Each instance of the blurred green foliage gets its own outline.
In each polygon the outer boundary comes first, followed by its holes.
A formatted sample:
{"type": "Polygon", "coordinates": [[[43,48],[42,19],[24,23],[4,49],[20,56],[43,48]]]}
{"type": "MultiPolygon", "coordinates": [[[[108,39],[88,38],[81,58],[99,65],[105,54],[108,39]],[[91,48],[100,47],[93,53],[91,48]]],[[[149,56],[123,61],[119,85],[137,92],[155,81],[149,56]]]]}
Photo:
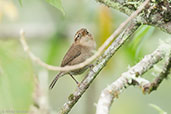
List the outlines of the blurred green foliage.
{"type": "Polygon", "coordinates": [[[31,62],[29,59],[22,55],[23,51],[23,50],[19,49],[21,50],[17,50],[19,42],[13,41],[0,41],[0,93],[0,110],[11,110],[9,109],[16,110],[23,110],[28,111],[29,108],[32,102],[33,82],[33,75],[34,75],[32,67],[31,62]]]}
{"type": "Polygon", "coordinates": [[[20,5],[22,6],[22,0],[18,0],[20,5]]]}
{"type": "Polygon", "coordinates": [[[132,38],[132,39],[129,43],[125,49],[125,51],[129,57],[130,61],[138,62],[144,55],[144,51],[143,53],[144,50],[141,48],[143,48],[143,44],[151,37],[155,29],[154,27],[146,25],[141,25],[139,29],[137,30],[132,38]]]}
{"type": "MultiPolygon", "coordinates": [[[[63,57],[73,41],[73,36],[77,30],[83,27],[88,29],[93,35],[99,47],[115,29],[119,26],[121,22],[125,20],[127,16],[117,11],[107,7],[102,6],[94,0],[62,0],[62,3],[58,0],[35,0],[24,1],[20,0],[3,0],[8,2],[6,9],[0,10],[0,21],[0,35],[2,35],[0,38],[0,110],[16,109],[21,110],[29,110],[30,107],[33,101],[32,97],[34,84],[33,77],[37,75],[43,68],[36,64],[32,67],[31,61],[26,55],[17,39],[19,31],[19,27],[25,27],[26,39],[32,52],[42,60],[49,64],[59,66],[63,57]],[[58,12],[53,6],[63,11],[62,4],[65,9],[65,16],[58,12]],[[7,34],[13,37],[2,37],[5,30],[7,34]],[[15,19],[11,21],[9,15],[14,15],[15,19]],[[24,2],[24,7],[19,6],[19,2],[24,2]]],[[[123,46],[119,49],[106,66],[100,73],[88,90],[85,93],[71,111],[70,114],[94,114],[96,109],[93,103],[97,103],[99,96],[102,90],[120,76],[120,74],[127,70],[129,65],[134,65],[145,55],[150,53],[157,47],[159,38],[163,39],[170,38],[170,36],[153,27],[144,25],[139,28],[133,37],[123,46]]],[[[114,102],[111,109],[111,114],[115,113],[118,114],[156,114],[156,111],[148,107],[149,103],[159,104],[166,112],[171,113],[170,107],[171,95],[170,88],[171,84],[169,80],[163,82],[157,91],[149,95],[143,95],[140,89],[132,86],[119,96],[119,99],[114,102]]],[[[49,92],[49,100],[50,108],[56,111],[65,103],[69,95],[75,90],[76,86],[70,77],[66,75],[59,80],[53,90],[49,92]]],[[[49,83],[58,72],[59,71],[49,71],[49,83]]],[[[86,73],[81,76],[75,76],[80,81],[83,79],[86,73]]],[[[146,77],[154,78],[150,72],[146,77]]]]}
{"type": "Polygon", "coordinates": [[[47,2],[58,9],[65,15],[65,12],[63,8],[61,0],[46,0],[47,2]]]}
{"type": "Polygon", "coordinates": [[[61,35],[57,33],[57,34],[54,35],[48,42],[48,48],[49,46],[47,53],[47,58],[46,60],[48,64],[55,65],[59,65],[61,64],[59,60],[60,59],[62,59],[64,55],[64,51],[65,52],[67,51],[67,47],[61,42],[65,42],[66,45],[70,45],[69,44],[64,36],[61,36],[61,35]],[[59,53],[63,53],[63,54],[59,54],[59,53]]]}

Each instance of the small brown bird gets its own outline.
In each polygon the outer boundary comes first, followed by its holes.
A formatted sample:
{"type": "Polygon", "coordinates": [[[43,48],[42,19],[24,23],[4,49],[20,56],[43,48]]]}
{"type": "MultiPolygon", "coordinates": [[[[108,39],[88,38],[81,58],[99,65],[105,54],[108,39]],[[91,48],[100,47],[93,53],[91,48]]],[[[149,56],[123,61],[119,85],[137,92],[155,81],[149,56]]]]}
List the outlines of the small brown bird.
{"type": "MultiPolygon", "coordinates": [[[[74,37],[74,41],[70,48],[67,52],[62,61],[61,66],[61,67],[68,66],[66,65],[70,66],[78,64],[83,62],[88,58],[92,56],[96,49],[96,43],[93,37],[87,30],[88,29],[83,28],[79,30],[78,30],[74,37]]],[[[69,74],[74,80],[77,84],[78,84],[78,83],[74,77],[73,76],[73,75],[77,75],[82,73],[91,65],[88,65],[84,67],[83,68],[67,72],[59,72],[51,83],[49,87],[51,89],[53,88],[56,83],[58,79],[66,74],[69,74]]]]}

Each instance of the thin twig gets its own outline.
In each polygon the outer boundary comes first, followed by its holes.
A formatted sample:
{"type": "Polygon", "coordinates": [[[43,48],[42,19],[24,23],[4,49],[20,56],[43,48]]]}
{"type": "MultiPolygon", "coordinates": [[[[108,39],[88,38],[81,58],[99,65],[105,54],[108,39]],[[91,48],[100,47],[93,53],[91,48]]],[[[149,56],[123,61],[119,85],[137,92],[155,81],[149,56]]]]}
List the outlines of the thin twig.
{"type": "Polygon", "coordinates": [[[101,54],[105,49],[114,39],[126,26],[127,24],[139,14],[148,3],[151,0],[147,0],[141,5],[140,5],[138,9],[129,16],[117,29],[104,43],[93,56],[89,58],[85,61],[79,64],[71,66],[67,66],[63,67],[54,66],[47,64],[34,55],[30,50],[26,42],[24,37],[24,33],[22,29],[20,33],[21,37],[20,39],[22,44],[22,45],[24,49],[28,54],[33,61],[35,61],[35,62],[43,67],[44,67],[50,70],[64,71],[68,71],[78,69],[83,67],[89,64],[93,61],[98,57],[101,55],[101,54]]]}
{"type": "Polygon", "coordinates": [[[171,50],[171,46],[170,45],[171,41],[167,43],[165,43],[165,47],[163,47],[164,44],[155,50],[153,53],[146,56],[138,63],[134,66],[130,68],[127,72],[121,74],[121,76],[115,81],[110,85],[103,90],[100,96],[97,106],[96,114],[108,114],[110,109],[110,107],[115,97],[116,98],[117,98],[119,93],[123,92],[123,90],[127,88],[130,85],[139,85],[142,89],[144,86],[149,84],[149,82],[142,78],[137,78],[137,77],[142,75],[154,66],[154,64],[158,63],[159,61],[163,59],[166,54],[167,56],[168,50],[171,50]]]}
{"type": "Polygon", "coordinates": [[[144,93],[150,93],[155,90],[157,90],[157,89],[163,80],[167,78],[167,77],[170,73],[171,67],[171,54],[170,52],[170,56],[169,56],[167,61],[166,61],[164,66],[162,70],[158,76],[153,80],[154,81],[150,83],[143,86],[143,89],[144,93]]]}
{"type": "Polygon", "coordinates": [[[36,78],[38,77],[34,77],[34,85],[33,100],[33,105],[30,106],[30,110],[29,110],[28,114],[50,114],[51,112],[49,105],[48,98],[48,94],[47,96],[48,90],[48,71],[44,70],[46,71],[43,71],[39,72],[38,79],[36,78]]]}

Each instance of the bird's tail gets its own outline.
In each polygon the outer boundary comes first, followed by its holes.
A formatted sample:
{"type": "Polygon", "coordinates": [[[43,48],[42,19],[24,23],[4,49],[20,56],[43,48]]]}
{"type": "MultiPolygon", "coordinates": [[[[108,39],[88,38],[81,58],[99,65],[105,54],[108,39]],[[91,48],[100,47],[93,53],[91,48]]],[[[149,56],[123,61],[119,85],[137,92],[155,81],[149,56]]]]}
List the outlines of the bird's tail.
{"type": "Polygon", "coordinates": [[[63,75],[63,72],[59,72],[61,73],[58,73],[51,83],[49,87],[49,89],[52,89],[56,83],[59,78],[63,75]]]}

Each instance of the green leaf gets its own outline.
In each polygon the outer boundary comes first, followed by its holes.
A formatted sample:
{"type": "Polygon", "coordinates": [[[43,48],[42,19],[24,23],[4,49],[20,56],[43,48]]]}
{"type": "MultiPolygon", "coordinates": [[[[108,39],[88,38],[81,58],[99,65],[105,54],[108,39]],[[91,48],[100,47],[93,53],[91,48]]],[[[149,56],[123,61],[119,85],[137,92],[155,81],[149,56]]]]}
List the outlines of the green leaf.
{"type": "Polygon", "coordinates": [[[163,110],[158,106],[154,104],[148,104],[159,112],[159,114],[166,114],[168,113],[163,110]]]}
{"type": "Polygon", "coordinates": [[[22,0],[18,0],[21,7],[22,5],[23,7],[22,0]]]}
{"type": "Polygon", "coordinates": [[[65,12],[63,7],[62,4],[61,0],[46,0],[48,3],[60,10],[63,14],[64,16],[65,14],[65,12]]]}
{"type": "Polygon", "coordinates": [[[135,58],[137,58],[139,56],[140,50],[145,41],[149,38],[150,38],[151,34],[152,35],[155,28],[147,25],[141,25],[139,29],[137,30],[135,35],[134,36],[132,41],[129,46],[134,54],[135,58]]]}
{"type": "Polygon", "coordinates": [[[141,49],[144,44],[147,40],[153,33],[153,32],[155,29],[154,27],[146,25],[141,25],[137,31],[136,32],[132,39],[132,40],[125,49],[125,53],[130,61],[135,61],[133,62],[140,61],[138,60],[144,56],[143,50],[141,49]]]}
{"type": "Polygon", "coordinates": [[[154,27],[153,27],[146,25],[141,25],[141,26],[136,32],[135,36],[134,37],[133,44],[133,48],[139,47],[141,43],[142,44],[144,41],[144,40],[150,37],[150,34],[151,36],[154,30],[154,27]]]}

